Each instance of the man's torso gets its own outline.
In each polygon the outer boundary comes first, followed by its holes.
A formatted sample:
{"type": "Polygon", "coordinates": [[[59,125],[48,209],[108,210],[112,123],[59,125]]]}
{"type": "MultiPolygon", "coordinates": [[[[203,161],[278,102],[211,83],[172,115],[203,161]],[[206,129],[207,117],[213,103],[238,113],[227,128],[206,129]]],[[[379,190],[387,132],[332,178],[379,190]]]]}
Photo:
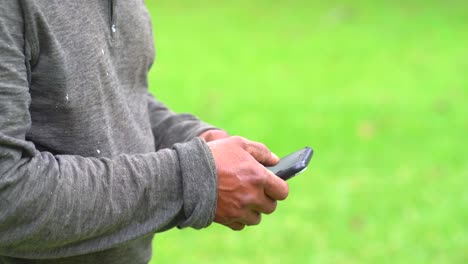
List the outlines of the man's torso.
{"type": "MultiPolygon", "coordinates": [[[[150,152],[155,150],[147,109],[147,72],[153,62],[154,54],[150,19],[142,0],[88,0],[84,1],[58,0],[26,0],[21,2],[23,12],[26,43],[25,49],[29,78],[31,101],[30,110],[32,125],[26,138],[35,144],[37,149],[57,154],[70,154],[88,157],[114,157],[123,153],[129,154],[150,152]]],[[[147,263],[151,255],[151,235],[128,243],[120,247],[97,253],[54,260],[23,260],[0,256],[0,263],[147,263]]]]}

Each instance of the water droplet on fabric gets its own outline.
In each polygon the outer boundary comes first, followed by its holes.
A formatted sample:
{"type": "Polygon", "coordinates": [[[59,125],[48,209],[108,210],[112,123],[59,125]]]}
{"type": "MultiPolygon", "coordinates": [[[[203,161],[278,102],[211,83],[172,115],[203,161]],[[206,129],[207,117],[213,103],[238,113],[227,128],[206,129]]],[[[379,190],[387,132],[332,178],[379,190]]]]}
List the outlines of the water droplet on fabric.
{"type": "Polygon", "coordinates": [[[96,150],[99,155],[100,153],[102,152],[98,149],[96,150]]]}
{"type": "Polygon", "coordinates": [[[112,28],[112,32],[115,33],[116,31],[116,27],[114,23],[111,28],[112,28]]]}
{"type": "Polygon", "coordinates": [[[105,53],[103,49],[101,49],[101,52],[104,56],[105,53]]]}
{"type": "Polygon", "coordinates": [[[69,97],[67,93],[66,96],[67,97],[65,97],[67,101],[69,101],[69,97]]]}

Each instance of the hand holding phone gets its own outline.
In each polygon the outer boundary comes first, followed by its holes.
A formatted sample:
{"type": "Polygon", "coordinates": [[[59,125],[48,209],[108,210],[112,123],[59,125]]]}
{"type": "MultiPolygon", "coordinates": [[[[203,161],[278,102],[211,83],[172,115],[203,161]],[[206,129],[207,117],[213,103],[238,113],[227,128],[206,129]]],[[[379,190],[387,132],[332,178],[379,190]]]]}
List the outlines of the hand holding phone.
{"type": "Polygon", "coordinates": [[[277,165],[266,168],[284,180],[287,180],[304,171],[307,167],[313,154],[313,151],[310,147],[306,147],[299,150],[280,159],[280,161],[277,165]]]}
{"type": "Polygon", "coordinates": [[[255,225],[259,223],[261,218],[259,213],[270,214],[276,209],[276,200],[284,200],[288,194],[288,186],[284,181],[272,175],[262,167],[261,163],[269,165],[276,164],[278,160],[270,151],[267,147],[262,144],[239,137],[230,137],[222,139],[211,141],[207,143],[212,153],[215,162],[218,179],[218,186],[216,210],[214,220],[216,222],[229,227],[234,230],[241,230],[246,225],[255,225]]]}

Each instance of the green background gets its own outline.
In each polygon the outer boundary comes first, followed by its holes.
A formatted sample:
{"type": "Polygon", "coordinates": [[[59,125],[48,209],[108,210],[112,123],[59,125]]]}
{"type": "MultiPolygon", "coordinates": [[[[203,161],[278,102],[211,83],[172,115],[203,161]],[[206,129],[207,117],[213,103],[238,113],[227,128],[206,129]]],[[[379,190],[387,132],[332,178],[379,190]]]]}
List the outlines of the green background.
{"type": "Polygon", "coordinates": [[[275,214],[264,216],[261,225],[236,233],[215,223],[205,230],[176,229],[155,235],[153,263],[468,263],[468,5],[466,1],[304,1],[295,0],[181,1],[146,1],[152,15],[157,51],[156,62],[150,76],[150,88],[158,97],[177,112],[189,112],[236,135],[263,142],[281,157],[308,144],[316,150],[308,171],[289,182],[290,194],[287,200],[280,203],[275,214]]]}

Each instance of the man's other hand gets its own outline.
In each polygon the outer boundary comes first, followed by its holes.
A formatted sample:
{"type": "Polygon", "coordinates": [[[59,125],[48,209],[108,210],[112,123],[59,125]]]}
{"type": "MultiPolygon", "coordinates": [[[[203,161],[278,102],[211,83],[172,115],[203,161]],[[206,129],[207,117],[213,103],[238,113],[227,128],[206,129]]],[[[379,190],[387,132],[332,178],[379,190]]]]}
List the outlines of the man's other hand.
{"type": "Polygon", "coordinates": [[[269,171],[263,166],[273,166],[279,162],[279,158],[270,151],[265,145],[236,136],[209,142],[208,144],[213,154],[216,165],[218,177],[218,194],[217,207],[214,221],[221,224],[229,227],[234,230],[241,230],[247,225],[256,225],[260,223],[261,219],[261,213],[268,214],[272,213],[276,208],[277,200],[284,200],[288,194],[288,186],[286,182],[269,171]]]}
{"type": "Polygon", "coordinates": [[[201,133],[199,136],[207,142],[209,142],[221,139],[228,138],[229,136],[229,135],[226,131],[218,129],[211,129],[201,133]]]}

